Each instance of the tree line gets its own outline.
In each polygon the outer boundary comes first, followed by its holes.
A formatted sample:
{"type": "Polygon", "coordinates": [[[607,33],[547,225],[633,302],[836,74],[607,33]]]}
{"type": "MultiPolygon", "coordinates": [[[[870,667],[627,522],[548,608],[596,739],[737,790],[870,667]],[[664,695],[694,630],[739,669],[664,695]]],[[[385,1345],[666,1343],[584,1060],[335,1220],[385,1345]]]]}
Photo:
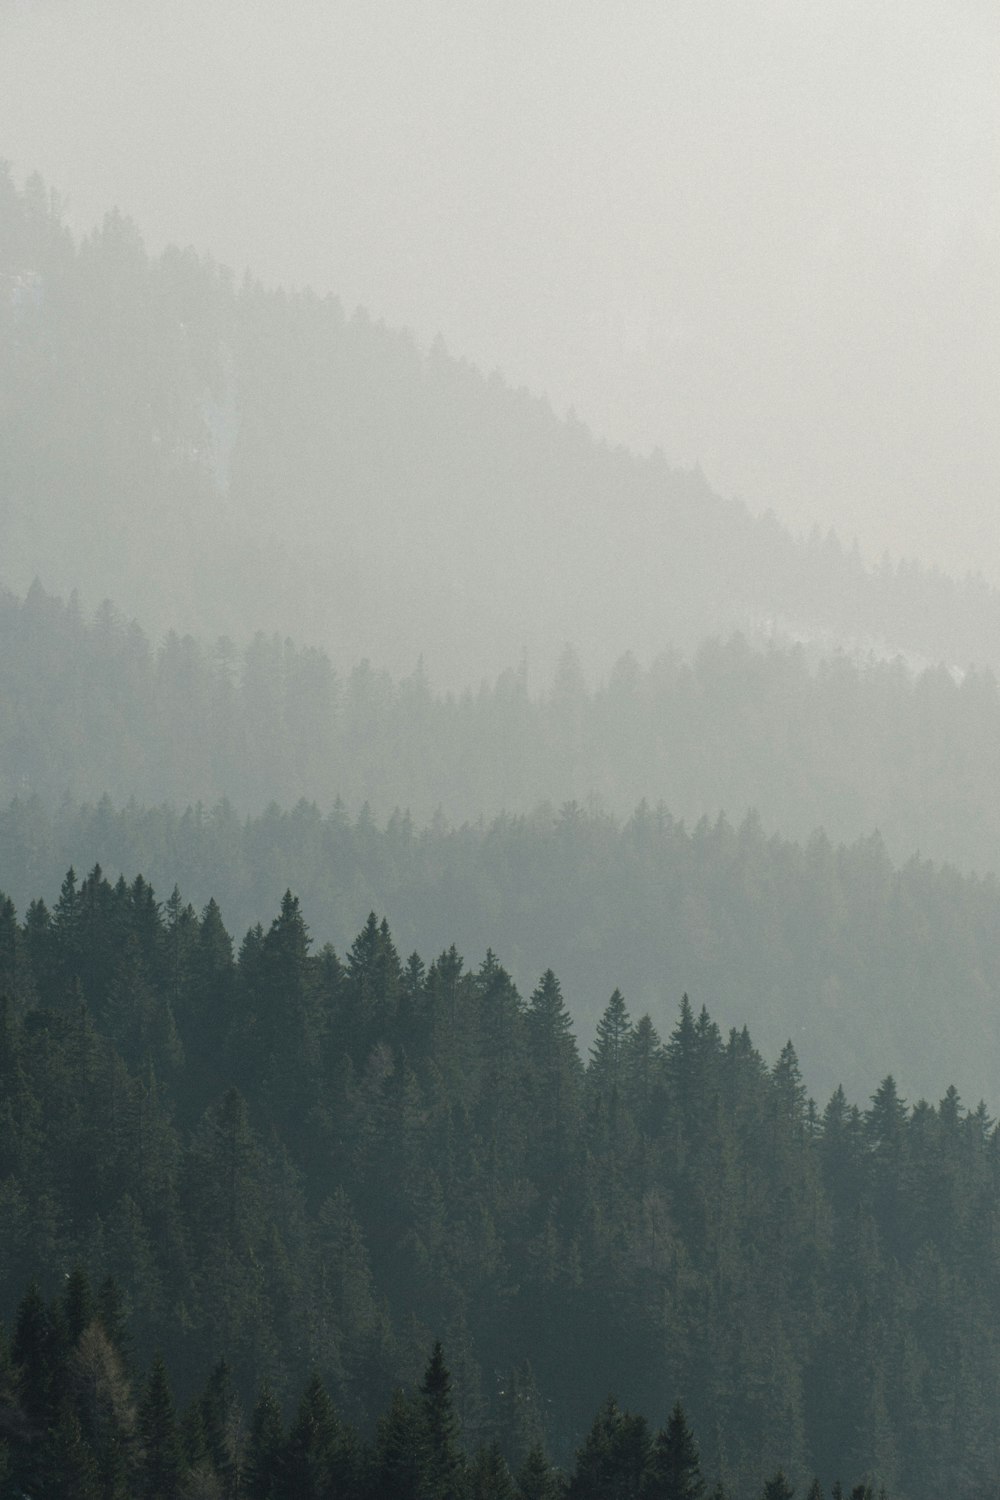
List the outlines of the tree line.
{"type": "Polygon", "coordinates": [[[909,670],[902,662],[752,644],[743,636],[706,640],[689,656],[661,651],[647,668],[627,654],[596,686],[588,686],[579,658],[567,648],[551,679],[530,685],[526,664],[461,694],[436,691],[421,665],[399,680],[364,661],[338,672],[326,652],[259,633],[246,645],[168,633],[157,645],[106,602],[88,619],[74,598],[64,603],[35,584],[23,599],[0,593],[0,700],[9,706],[0,723],[0,798],[39,796],[50,805],[64,796],[211,805],[225,796],[245,815],[305,798],[329,808],[339,796],[354,813],[366,803],[379,818],[404,807],[422,824],[440,811],[452,821],[529,812],[544,801],[592,803],[623,817],[645,798],[690,821],[724,812],[737,821],[754,807],[768,829],[803,840],[822,827],[833,840],[853,840],[878,828],[896,858],[921,855],[983,872],[995,868],[1000,816],[985,791],[1000,777],[1000,693],[991,671],[909,670]]]}
{"type": "Polygon", "coordinates": [[[767,835],[758,817],[683,824],[664,809],[640,804],[624,823],[575,803],[455,827],[439,817],[423,828],[398,811],[385,821],[306,803],[244,819],[226,802],[213,808],[61,803],[49,810],[37,799],[17,800],[0,811],[4,887],[22,910],[41,892],[51,902],[67,867],[98,859],[112,877],[141,868],[160,891],[178,882],[199,910],[213,898],[236,934],[270,920],[274,892],[291,886],[311,913],[317,938],[345,952],[368,910],[392,911],[394,936],[405,951],[437,951],[454,943],[462,953],[497,950],[525,994],[548,966],[558,972],[587,1043],[614,986],[665,1030],[682,991],[708,1001],[723,1026],[749,1024],[764,1051],[773,1055],[790,1035],[805,1058],[810,1090],[824,1097],[840,1082],[853,1097],[868,1097],[890,1068],[907,1096],[935,1096],[943,1074],[971,1101],[983,1097],[996,1108],[1000,1047],[994,1020],[1000,987],[1000,897],[994,876],[979,879],[914,858],[897,868],[878,835],[838,847],[819,832],[802,845],[767,835]]]}
{"type": "MultiPolygon", "coordinates": [[[[469,1454],[464,1448],[442,1345],[436,1341],[418,1387],[396,1389],[367,1437],[340,1417],[319,1374],[310,1376],[288,1419],[266,1385],[246,1413],[225,1360],[217,1362],[202,1389],[178,1409],[163,1359],[157,1354],[143,1378],[137,1378],[117,1289],[110,1279],[95,1294],[84,1272],[73,1270],[61,1294],[46,1302],[34,1283],[18,1305],[10,1347],[0,1340],[0,1497],[7,1500],[29,1493],[41,1500],[700,1500],[708,1494],[697,1443],[679,1401],[660,1430],[653,1432],[643,1417],[621,1409],[613,1396],[603,1402],[567,1474],[553,1466],[537,1440],[512,1470],[499,1435],[469,1454]]],[[[761,1500],[790,1500],[795,1492],[780,1469],[757,1492],[761,1500]]],[[[851,1490],[851,1500],[875,1500],[873,1488],[863,1483],[851,1490]]],[[[815,1479],[806,1500],[824,1500],[821,1484],[815,1479]]],[[[729,1500],[721,1482],[712,1488],[709,1500],[729,1500]]],[[[831,1500],[842,1500],[842,1486],[835,1482],[831,1500]]],[[[533,1427],[531,1411],[520,1414],[526,1427],[533,1427]]]]}

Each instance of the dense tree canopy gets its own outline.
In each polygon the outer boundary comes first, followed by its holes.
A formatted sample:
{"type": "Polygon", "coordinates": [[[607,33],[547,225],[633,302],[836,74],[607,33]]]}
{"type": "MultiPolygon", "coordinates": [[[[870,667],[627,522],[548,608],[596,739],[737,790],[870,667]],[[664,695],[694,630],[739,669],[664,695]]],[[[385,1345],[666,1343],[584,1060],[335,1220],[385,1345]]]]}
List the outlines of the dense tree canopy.
{"type": "MultiPolygon", "coordinates": [[[[178,880],[206,918],[199,934],[198,990],[177,1003],[197,1010],[214,990],[218,1025],[229,1025],[231,948],[221,916],[239,932],[269,920],[274,890],[295,884],[319,941],[333,941],[366,998],[351,1021],[371,1040],[398,994],[424,981],[395,971],[375,924],[353,943],[355,928],[372,907],[393,912],[393,934],[406,952],[456,946],[464,952],[499,951],[524,994],[552,966],[587,1045],[614,987],[621,986],[635,1015],[648,1011],[661,1032],[668,1027],[681,992],[709,1001],[721,1025],[750,1026],[762,1047],[775,1054],[790,1035],[802,1053],[810,1092],[827,1096],[841,1081],[853,1096],[866,1097],[890,1070],[908,1097],[936,1093],[943,1072],[966,1098],[999,1107],[1000,1043],[994,1022],[1000,989],[1000,894],[993,876],[981,880],[915,859],[896,869],[877,835],[838,849],[821,833],[802,846],[767,836],[756,816],[734,826],[724,819],[685,827],[663,809],[640,806],[624,824],[576,804],[454,828],[438,818],[423,830],[399,813],[380,825],[364,811],[354,820],[338,807],[326,816],[309,803],[242,821],[228,804],[177,812],[165,807],[112,806],[106,799],[94,807],[64,802],[50,814],[39,801],[16,801],[0,812],[5,885],[34,931],[33,897],[55,901],[67,864],[98,858],[113,875],[142,868],[162,891],[178,880]]],[[[435,971],[434,1004],[440,1018],[449,993],[448,965],[435,971]]],[[[171,932],[177,966],[189,920],[178,910],[171,932]]],[[[300,1004],[296,1026],[309,1024],[300,1004]]],[[[499,1047],[505,1011],[496,1020],[499,1047]]]]}
{"type": "Polygon", "coordinates": [[[229,1389],[254,1416],[258,1467],[278,1449],[277,1424],[288,1421],[296,1486],[356,1459],[341,1422],[376,1431],[377,1464],[406,1491],[415,1422],[424,1410],[435,1494],[457,1493],[461,1449],[484,1449],[473,1468],[481,1492],[509,1470],[545,1493],[531,1454],[542,1436],[562,1464],[580,1449],[569,1493],[589,1494],[611,1467],[629,1494],[721,1480],[735,1496],[754,1495],[780,1468],[793,1484],[860,1474],[902,1496],[977,1495],[996,1469],[1000,1367],[1000,1137],[984,1107],[966,1113],[955,1091],[909,1105],[888,1076],[862,1111],[838,1090],[820,1112],[807,1100],[791,1043],[768,1068],[745,1031],[723,1036],[708,1014],[685,1003],[665,1040],[612,993],[584,1065],[551,969],[524,1002],[492,952],[473,969],[451,948],[430,964],[400,958],[387,925],[373,916],[344,956],[313,948],[297,900],[287,893],[270,927],[251,929],[235,954],[213,905],[198,916],[176,893],[162,906],[144,879],[110,885],[97,869],[81,881],[71,871],[52,910],[35,900],[22,921],[4,904],[0,1039],[0,1280],[25,1422],[57,1432],[67,1451],[84,1441],[109,1485],[139,1450],[163,1493],[184,1464],[221,1464],[229,1389]],[[69,1339],[92,1394],[86,1415],[65,1413],[50,1361],[69,1339]],[[604,1395],[610,1387],[634,1412],[669,1413],[678,1399],[700,1442],[695,1449],[676,1410],[659,1438],[604,1395]],[[186,1403],[223,1358],[216,1396],[194,1422],[169,1400],[166,1377],[186,1403]],[[119,1366],[136,1360],[152,1373],[127,1396],[119,1366]],[[267,1402],[289,1403],[315,1369],[294,1420],[267,1402]],[[417,1393],[392,1404],[394,1385],[417,1393]]]}

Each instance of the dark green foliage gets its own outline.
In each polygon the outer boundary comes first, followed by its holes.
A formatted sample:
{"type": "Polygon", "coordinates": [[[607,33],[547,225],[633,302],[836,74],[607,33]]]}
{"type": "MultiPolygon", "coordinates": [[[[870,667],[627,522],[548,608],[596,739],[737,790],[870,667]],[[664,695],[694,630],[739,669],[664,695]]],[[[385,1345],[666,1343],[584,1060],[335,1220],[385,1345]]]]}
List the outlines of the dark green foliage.
{"type": "MultiPolygon", "coordinates": [[[[646,1500],[646,1496],[695,1497],[705,1494],[697,1466],[697,1447],[678,1406],[663,1437],[674,1460],[664,1485],[655,1464],[645,1419],[623,1411],[612,1397],[603,1402],[567,1480],[549,1465],[540,1447],[532,1447],[514,1479],[497,1441],[481,1445],[468,1460],[457,1439],[449,1376],[440,1344],[435,1345],[418,1391],[396,1390],[368,1442],[339,1420],[318,1374],[308,1380],[286,1435],[278,1406],[266,1387],[258,1395],[248,1432],[241,1428],[225,1363],[216,1364],[201,1396],[176,1420],[166,1369],[159,1356],[154,1360],[136,1418],[116,1355],[97,1322],[91,1322],[74,1350],[55,1362],[54,1383],[66,1393],[45,1433],[26,1429],[8,1398],[0,1406],[0,1500],[20,1500],[27,1482],[40,1500],[167,1500],[369,1500],[423,1500],[436,1496],[467,1500],[646,1500]]],[[[763,1500],[790,1500],[793,1492],[780,1471],[764,1487],[763,1500]]],[[[862,1483],[851,1492],[851,1500],[872,1500],[872,1489],[862,1483]]],[[[722,1484],[716,1485],[710,1500],[727,1500],[722,1484]]],[[[818,1482],[810,1489],[809,1500],[822,1500],[818,1482]]]]}
{"type": "Polygon", "coordinates": [[[494,1443],[479,1450],[469,1468],[466,1491],[467,1500],[516,1500],[516,1488],[498,1443],[494,1443]]]}
{"type": "Polygon", "coordinates": [[[218,1482],[220,1493],[227,1500],[235,1500],[240,1476],[239,1450],[242,1433],[242,1416],[239,1399],[235,1390],[228,1365],[223,1359],[217,1364],[210,1377],[198,1407],[205,1452],[218,1482]]]}
{"type": "Polygon", "coordinates": [[[381,1416],[377,1427],[371,1471],[371,1492],[374,1500],[420,1500],[423,1430],[422,1412],[416,1400],[397,1388],[393,1394],[389,1409],[381,1416]]]}
{"type": "Polygon", "coordinates": [[[182,1444],[166,1369],[161,1357],[157,1355],[154,1359],[138,1409],[137,1427],[140,1449],[138,1493],[142,1500],[176,1500],[180,1494],[183,1469],[182,1444]]]}
{"type": "Polygon", "coordinates": [[[560,1477],[553,1470],[540,1446],[535,1446],[529,1452],[517,1473],[517,1492],[518,1500],[560,1500],[564,1492],[564,1486],[560,1477]]]}
{"type": "Polygon", "coordinates": [[[698,1449],[679,1401],[674,1406],[666,1427],[659,1432],[654,1440],[642,1484],[642,1500],[700,1500],[707,1490],[701,1472],[698,1449]]]}
{"type": "Polygon", "coordinates": [[[254,1407],[246,1447],[244,1462],[244,1487],[247,1500],[275,1500],[279,1471],[285,1444],[285,1437],[280,1408],[270,1391],[265,1385],[254,1407]]]}
{"type": "Polygon", "coordinates": [[[442,1346],[438,1341],[434,1346],[420,1389],[421,1402],[420,1465],[420,1500],[460,1500],[463,1488],[464,1468],[459,1441],[458,1423],[454,1410],[450,1374],[445,1364],[442,1346]]]}
{"type": "Polygon", "coordinates": [[[525,1024],[525,1032],[528,1050],[527,1087],[527,1106],[532,1123],[529,1141],[529,1157],[541,1179],[546,1197],[565,1178],[577,1130],[582,1072],[573,1034],[572,1021],[562,995],[560,984],[552,970],[547,970],[529,1000],[525,1024]]]}
{"type": "Polygon", "coordinates": [[[330,1399],[319,1376],[314,1374],[307,1385],[282,1450],[273,1486],[274,1500],[324,1500],[328,1494],[334,1493],[343,1436],[330,1399]]]}
{"type": "Polygon", "coordinates": [[[70,1386],[82,1432],[92,1455],[103,1500],[126,1500],[138,1457],[137,1415],[130,1385],[119,1351],[109,1339],[100,1321],[96,1319],[85,1326],[69,1358],[70,1386]]]}
{"type": "Polygon", "coordinates": [[[63,1316],[68,1338],[71,1345],[75,1345],[86,1327],[90,1323],[95,1311],[89,1280],[85,1272],[77,1266],[67,1280],[63,1304],[63,1316]]]}
{"type": "MultiPolygon", "coordinates": [[[[191,1110],[204,1110],[231,1082],[251,1088],[235,1067],[252,1067],[247,1028],[257,1013],[261,954],[274,908],[273,868],[295,870],[303,909],[322,922],[300,1023],[312,1049],[320,1032],[319,1074],[309,1062],[321,1109],[324,1077],[349,1061],[358,1074],[388,1026],[414,1066],[426,1052],[426,974],[404,976],[396,945],[377,919],[355,938],[355,926],[375,900],[395,913],[393,933],[401,950],[411,952],[442,910],[465,952],[503,951],[526,986],[551,965],[588,1040],[616,981],[635,1017],[648,1010],[655,1030],[666,1036],[674,1018],[664,1006],[689,986],[726,1025],[753,1016],[754,1039],[773,1057],[790,1035],[803,1044],[806,1086],[822,1101],[842,1081],[849,1096],[866,1096],[890,1059],[903,1097],[938,1097],[940,1077],[952,1077],[969,1103],[992,1095],[1000,1068],[1000,1046],[985,997],[1000,988],[1000,897],[994,880],[963,877],[915,859],[896,870],[877,836],[838,849],[820,834],[801,846],[765,837],[759,819],[703,821],[688,829],[664,810],[641,807],[621,826],[602,814],[554,815],[551,810],[452,829],[441,821],[421,832],[401,816],[385,823],[304,805],[243,822],[224,802],[208,813],[63,804],[52,814],[36,800],[0,809],[5,888],[25,909],[20,962],[24,992],[66,1009],[58,975],[63,960],[51,920],[36,929],[45,903],[29,901],[42,886],[56,893],[67,863],[97,848],[116,869],[148,860],[168,890],[180,865],[204,914],[183,937],[191,953],[178,970],[143,959],[144,911],[136,908],[131,885],[109,887],[108,921],[125,923],[130,941],[111,947],[115,962],[91,965],[86,981],[99,1031],[118,1033],[138,1066],[150,1037],[156,1074],[191,1110]],[[237,969],[219,909],[208,901],[214,889],[232,923],[251,930],[237,969]],[[941,995],[947,994],[953,1025],[939,1027],[941,995]],[[349,957],[343,965],[320,944],[328,940],[349,957]],[[185,1053],[182,1075],[167,1022],[185,1053]]],[[[448,1068],[460,1068],[468,1052],[468,1037],[457,1036],[448,1068]]],[[[28,1148],[30,1118],[0,1153],[28,1148]]],[[[448,996],[440,983],[433,1000],[440,1016],[448,996]]],[[[508,1051],[509,1071],[519,1079],[526,1071],[508,1051]]],[[[170,945],[169,913],[165,912],[162,945],[170,945]]]]}
{"type": "MultiPolygon", "coordinates": [[[[792,1500],[794,1489],[788,1482],[783,1472],[779,1470],[773,1477],[766,1482],[761,1493],[761,1500],[792,1500]]],[[[862,1496],[857,1499],[862,1500],[862,1496]]]]}
{"type": "Polygon", "coordinates": [[[577,1455],[575,1468],[567,1490],[567,1500],[639,1500],[649,1457],[649,1433],[645,1419],[621,1410],[613,1397],[609,1397],[602,1406],[583,1445],[577,1455]]]}
{"type": "Polygon", "coordinates": [[[59,1319],[57,1310],[47,1307],[37,1284],[32,1284],[18,1307],[12,1344],[12,1358],[18,1373],[17,1385],[19,1402],[28,1423],[38,1432],[43,1432],[56,1423],[61,1403],[61,1374],[65,1348],[64,1332],[59,1319]]]}
{"type": "MultiPolygon", "coordinates": [[[[477,970],[452,949],[402,966],[384,920],[373,918],[343,966],[332,951],[311,952],[298,904],[288,895],[269,930],[251,931],[235,959],[216,910],[199,918],[176,896],[162,910],[145,881],[65,883],[59,921],[74,933],[72,979],[89,988],[90,1006],[44,1004],[25,923],[24,992],[35,997],[2,1017],[0,1063],[17,1106],[0,1184],[0,1296],[12,1325],[8,1468],[30,1494],[45,1478],[27,1433],[57,1434],[60,1463],[82,1442],[104,1500],[171,1487],[186,1464],[206,1495],[279,1500],[284,1489],[363,1484],[420,1500],[459,1495],[468,1475],[462,1445],[472,1454],[481,1488],[506,1484],[492,1441],[522,1490],[558,1488],[539,1446],[567,1465],[612,1381],[633,1412],[680,1390],[702,1436],[705,1483],[754,1494],[779,1464],[801,1493],[813,1472],[875,1475],[888,1489],[921,1500],[948,1485],[973,1498],[997,1466],[1000,1157],[996,1127],[985,1108],[965,1111],[956,1090],[910,1109],[887,1078],[863,1115],[838,1090],[823,1111],[809,1111],[792,1047],[768,1069],[746,1032],[723,1036],[707,1012],[685,1004],[665,1046],[647,1016],[634,1023],[615,993],[583,1067],[560,984],[547,970],[527,1006],[492,952],[477,970]],[[105,960],[106,920],[124,923],[125,942],[148,979],[178,1006],[180,1061],[162,1080],[148,1055],[127,1066],[107,1003],[116,967],[105,960]],[[444,1328],[418,1396],[400,1395],[365,1455],[347,1423],[371,1433],[394,1387],[418,1388],[431,1329],[444,1328]],[[179,1422],[166,1387],[164,1363],[132,1395],[129,1359],[145,1367],[161,1345],[183,1407],[179,1422]],[[206,929],[211,969],[228,999],[215,1014],[191,1001],[206,993],[197,960],[206,929]],[[280,1405],[298,1391],[304,1362],[318,1372],[286,1436],[280,1405]],[[201,1024],[215,1047],[212,1071],[220,1086],[206,1107],[201,1024]],[[266,1382],[276,1397],[263,1400],[243,1437],[242,1412],[266,1382]],[[17,1303],[29,1267],[40,1284],[17,1303]]],[[[570,1483],[580,1495],[698,1490],[698,1462],[681,1441],[677,1412],[652,1445],[643,1420],[606,1403],[581,1449],[570,1483]]],[[[53,974],[65,965],[59,937],[41,950],[53,974]]]]}

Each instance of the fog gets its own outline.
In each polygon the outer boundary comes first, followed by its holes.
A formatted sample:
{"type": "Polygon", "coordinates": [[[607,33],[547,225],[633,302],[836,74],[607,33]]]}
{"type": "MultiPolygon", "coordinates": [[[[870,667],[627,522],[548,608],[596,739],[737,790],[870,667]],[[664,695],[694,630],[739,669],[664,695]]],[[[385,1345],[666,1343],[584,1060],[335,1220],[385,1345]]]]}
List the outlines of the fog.
{"type": "Polygon", "coordinates": [[[138,222],[149,250],[185,242],[272,281],[329,290],[429,342],[440,331],[451,350],[576,410],[597,432],[702,469],[713,486],[801,526],[832,524],[873,558],[884,550],[1000,577],[1000,545],[993,522],[1000,474],[1000,220],[996,6],[969,0],[918,0],[911,5],[753,3],[468,3],[213,4],[25,3],[0,5],[0,150],[21,180],[36,169],[64,196],[69,223],[83,230],[116,204],[138,222]]]}

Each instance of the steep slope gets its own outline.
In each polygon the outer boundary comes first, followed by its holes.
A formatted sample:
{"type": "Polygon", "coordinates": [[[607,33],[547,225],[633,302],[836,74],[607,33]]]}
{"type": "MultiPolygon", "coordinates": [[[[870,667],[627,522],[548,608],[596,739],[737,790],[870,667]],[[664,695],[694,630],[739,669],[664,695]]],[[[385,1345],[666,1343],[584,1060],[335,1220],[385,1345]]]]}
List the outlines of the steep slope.
{"type": "Polygon", "coordinates": [[[958,665],[1000,660],[1000,599],[980,582],[960,585],[914,568],[870,571],[833,539],[807,545],[712,493],[701,477],[597,444],[579,422],[557,420],[546,403],[451,359],[440,344],[423,354],[408,335],[375,325],[362,312],[347,320],[336,301],[242,286],[189,250],[148,260],[134,227],[113,214],[92,237],[75,247],[39,182],[21,192],[0,176],[0,555],[5,584],[24,591],[35,576],[64,593],[78,587],[91,605],[107,594],[158,631],[172,626],[247,637],[260,627],[323,643],[340,666],[366,656],[396,672],[409,671],[422,651],[436,680],[460,686],[525,660],[547,671],[567,639],[600,671],[628,648],[648,656],[672,643],[688,649],[708,631],[780,628],[805,637],[861,640],[958,665]]]}

